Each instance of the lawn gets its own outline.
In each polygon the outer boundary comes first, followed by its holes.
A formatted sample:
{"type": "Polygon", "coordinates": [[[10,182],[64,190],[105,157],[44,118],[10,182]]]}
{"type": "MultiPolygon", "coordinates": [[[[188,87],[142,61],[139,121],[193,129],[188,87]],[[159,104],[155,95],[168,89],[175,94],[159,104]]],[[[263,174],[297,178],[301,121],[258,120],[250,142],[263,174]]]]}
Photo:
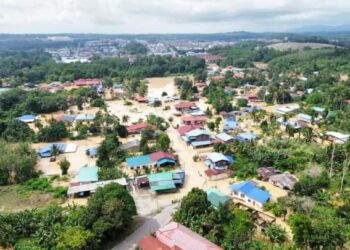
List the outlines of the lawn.
{"type": "Polygon", "coordinates": [[[63,201],[60,199],[54,199],[52,194],[38,191],[29,191],[25,192],[23,191],[19,191],[17,185],[10,186],[0,186],[0,213],[5,212],[15,212],[22,211],[28,209],[44,206],[48,204],[59,204],[63,201]]]}

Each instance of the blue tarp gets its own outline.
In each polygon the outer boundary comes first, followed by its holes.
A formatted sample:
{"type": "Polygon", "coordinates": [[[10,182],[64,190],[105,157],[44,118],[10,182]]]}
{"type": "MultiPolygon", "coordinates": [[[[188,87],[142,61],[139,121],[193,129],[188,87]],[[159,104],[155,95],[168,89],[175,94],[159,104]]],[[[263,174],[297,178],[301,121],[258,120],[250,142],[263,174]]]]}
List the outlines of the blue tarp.
{"type": "Polygon", "coordinates": [[[52,151],[53,146],[55,145],[58,149],[59,153],[64,153],[66,148],[66,144],[55,143],[53,144],[49,144],[46,146],[39,149],[37,153],[38,153],[41,158],[44,158],[51,157],[53,152],[52,151]]]}

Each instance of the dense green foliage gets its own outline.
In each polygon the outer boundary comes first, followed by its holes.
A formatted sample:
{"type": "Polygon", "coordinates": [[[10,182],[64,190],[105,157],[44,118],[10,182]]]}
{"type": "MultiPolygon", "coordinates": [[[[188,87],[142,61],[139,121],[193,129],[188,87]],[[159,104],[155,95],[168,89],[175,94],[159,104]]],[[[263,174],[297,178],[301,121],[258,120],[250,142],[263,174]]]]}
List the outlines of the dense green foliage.
{"type": "MultiPolygon", "coordinates": [[[[67,64],[55,63],[48,54],[39,51],[33,52],[9,53],[4,57],[0,57],[0,78],[9,78],[10,84],[19,84],[27,82],[37,83],[55,81],[72,81],[81,78],[103,78],[107,76],[112,77],[116,77],[122,79],[140,78],[158,76],[163,76],[169,74],[191,73],[205,68],[205,64],[203,60],[197,58],[187,57],[176,58],[151,56],[147,57],[138,57],[134,62],[130,63],[127,59],[121,58],[96,58],[90,63],[81,63],[67,64]]],[[[133,53],[145,52],[144,48],[134,43],[130,43],[126,48],[133,53]]]]}
{"type": "Polygon", "coordinates": [[[102,188],[99,188],[89,201],[87,207],[81,207],[75,206],[71,207],[49,206],[43,209],[26,210],[22,212],[9,214],[0,215],[0,246],[16,246],[16,249],[73,249],[77,250],[90,249],[100,249],[102,240],[117,235],[127,229],[132,223],[132,216],[136,214],[136,207],[133,199],[124,187],[117,184],[110,184],[102,188]]]}
{"type": "Polygon", "coordinates": [[[125,158],[125,154],[120,148],[120,143],[116,134],[114,133],[111,133],[107,134],[104,140],[100,145],[97,152],[98,157],[97,162],[97,166],[101,168],[107,167],[112,167],[116,166],[122,162],[123,162],[125,158]]]}
{"type": "Polygon", "coordinates": [[[267,48],[264,43],[257,42],[251,41],[253,42],[244,42],[238,43],[232,46],[214,48],[210,50],[211,53],[218,54],[225,56],[225,57],[220,63],[221,66],[225,66],[232,65],[239,67],[249,67],[253,66],[253,62],[257,62],[259,61],[264,62],[268,62],[272,59],[289,53],[287,52],[283,52],[272,49],[267,48]]]}
{"type": "MultiPolygon", "coordinates": [[[[206,193],[202,190],[194,188],[182,199],[180,207],[176,212],[173,217],[174,220],[184,225],[218,245],[219,245],[225,249],[255,249],[256,243],[254,240],[255,227],[250,213],[234,207],[232,204],[228,203],[221,205],[216,209],[212,207],[210,203],[207,199],[206,193]]],[[[269,235],[279,242],[283,241],[283,233],[278,233],[277,229],[269,235]]]]}
{"type": "Polygon", "coordinates": [[[35,167],[37,159],[37,155],[35,151],[27,144],[19,143],[15,145],[11,145],[5,142],[0,140],[0,152],[1,150],[0,159],[0,185],[6,185],[14,183],[22,183],[25,181],[37,176],[37,171],[36,173],[35,167]]]}
{"type": "Polygon", "coordinates": [[[192,80],[191,80],[188,78],[180,78],[178,77],[174,79],[175,86],[177,87],[180,93],[180,98],[183,100],[188,100],[190,101],[195,99],[194,94],[199,92],[198,91],[197,88],[194,86],[192,80]]]}

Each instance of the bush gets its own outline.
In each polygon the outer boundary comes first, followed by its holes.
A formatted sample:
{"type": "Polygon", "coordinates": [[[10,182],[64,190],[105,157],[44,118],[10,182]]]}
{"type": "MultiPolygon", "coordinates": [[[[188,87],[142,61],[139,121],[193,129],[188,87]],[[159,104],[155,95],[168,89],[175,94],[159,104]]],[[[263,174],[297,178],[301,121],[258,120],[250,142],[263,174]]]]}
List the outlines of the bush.
{"type": "Polygon", "coordinates": [[[62,175],[67,175],[69,169],[71,164],[70,163],[65,157],[64,159],[62,159],[59,163],[59,165],[61,169],[62,175]]]}
{"type": "Polygon", "coordinates": [[[248,100],[244,98],[239,98],[241,99],[237,99],[236,106],[237,104],[237,107],[241,108],[242,107],[246,107],[248,103],[248,100]]]}
{"type": "Polygon", "coordinates": [[[284,242],[286,239],[287,234],[285,230],[278,225],[276,224],[271,224],[273,225],[269,225],[264,232],[267,237],[273,242],[280,243],[284,242]]]}

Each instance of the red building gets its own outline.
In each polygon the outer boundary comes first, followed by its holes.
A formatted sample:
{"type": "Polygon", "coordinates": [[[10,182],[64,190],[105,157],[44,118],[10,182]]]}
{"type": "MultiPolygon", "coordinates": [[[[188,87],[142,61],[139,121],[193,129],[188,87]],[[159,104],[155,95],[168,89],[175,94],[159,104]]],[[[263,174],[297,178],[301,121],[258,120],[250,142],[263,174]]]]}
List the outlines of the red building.
{"type": "Polygon", "coordinates": [[[222,248],[218,246],[186,227],[176,222],[172,222],[167,225],[157,230],[155,234],[155,237],[151,236],[144,236],[138,243],[138,247],[142,250],[197,250],[222,250],[222,248]],[[149,238],[152,237],[153,239],[149,238]]]}
{"type": "Polygon", "coordinates": [[[202,128],[202,126],[200,125],[186,125],[179,127],[177,130],[180,135],[181,136],[185,136],[185,134],[193,130],[202,128]]]}
{"type": "Polygon", "coordinates": [[[79,79],[74,82],[76,86],[86,86],[99,85],[101,84],[101,80],[99,79],[93,79],[87,78],[89,79],[79,79]]]}
{"type": "Polygon", "coordinates": [[[140,123],[139,123],[131,125],[127,127],[127,130],[129,134],[137,134],[143,132],[141,131],[149,127],[150,128],[154,128],[152,129],[156,128],[152,125],[148,123],[144,122],[140,123]]]}
{"type": "Polygon", "coordinates": [[[175,108],[177,111],[181,111],[182,112],[186,110],[197,109],[197,107],[195,103],[187,101],[182,101],[180,102],[176,104],[175,103],[175,108]]]}
{"type": "Polygon", "coordinates": [[[207,119],[203,116],[185,116],[187,117],[182,117],[181,119],[183,124],[186,125],[199,125],[203,126],[205,124],[206,120],[207,119]]]}

